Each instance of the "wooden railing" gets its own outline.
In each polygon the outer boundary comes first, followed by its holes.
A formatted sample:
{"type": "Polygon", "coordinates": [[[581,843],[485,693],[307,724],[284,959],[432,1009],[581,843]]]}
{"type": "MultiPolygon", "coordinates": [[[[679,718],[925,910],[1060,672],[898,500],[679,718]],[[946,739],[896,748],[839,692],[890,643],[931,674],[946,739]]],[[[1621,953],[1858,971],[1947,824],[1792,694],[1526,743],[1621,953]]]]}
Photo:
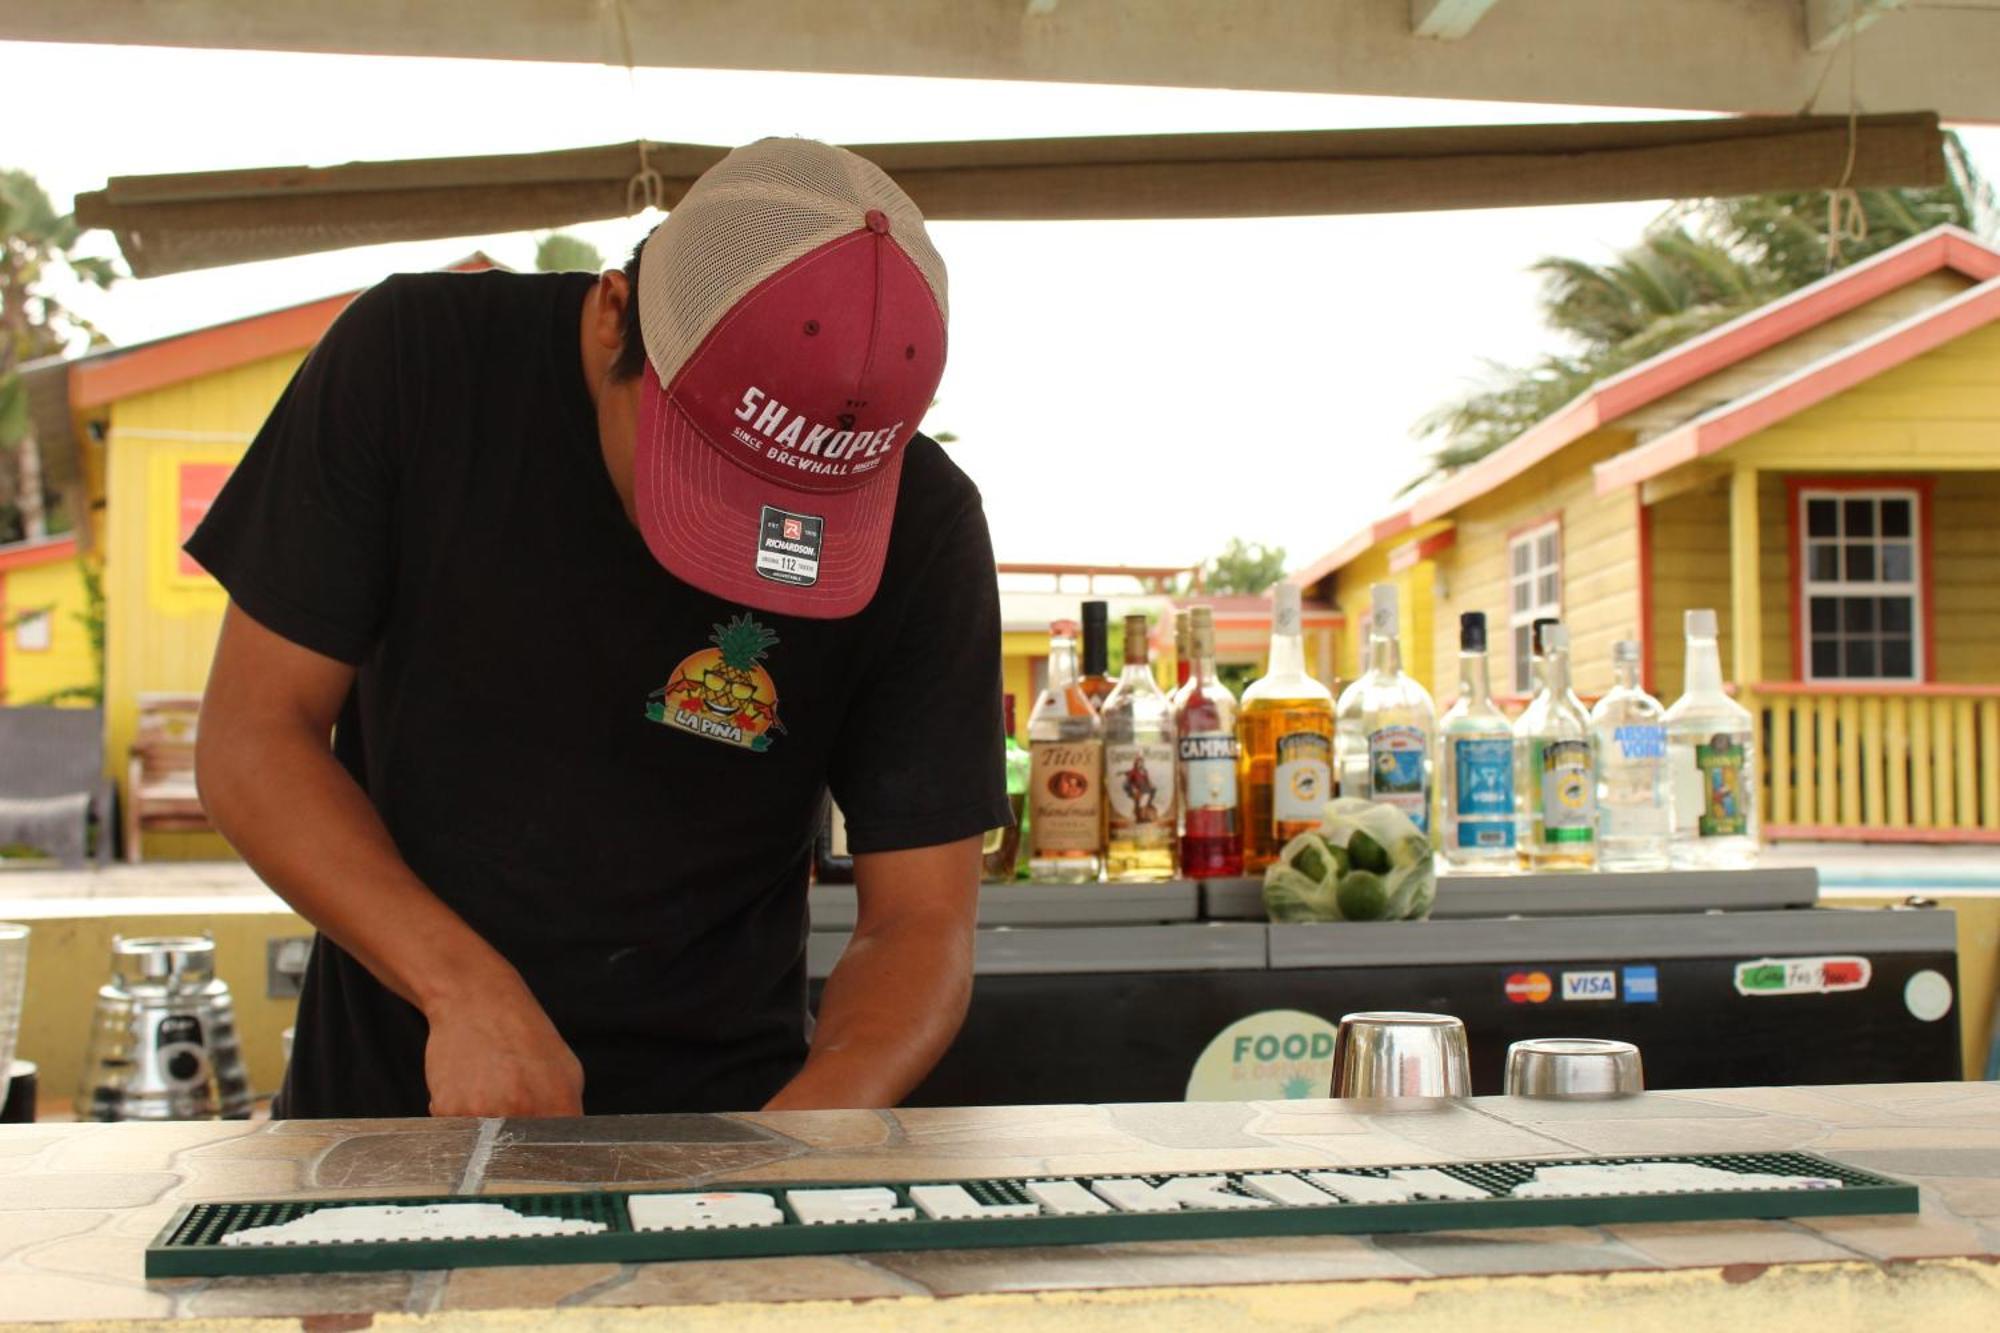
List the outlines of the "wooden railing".
{"type": "Polygon", "coordinates": [[[1768,681],[1744,691],[1744,701],[1761,720],[1764,831],[1767,837],[1949,842],[2000,841],[2000,686],[1917,685],[1893,686],[1768,681]]]}

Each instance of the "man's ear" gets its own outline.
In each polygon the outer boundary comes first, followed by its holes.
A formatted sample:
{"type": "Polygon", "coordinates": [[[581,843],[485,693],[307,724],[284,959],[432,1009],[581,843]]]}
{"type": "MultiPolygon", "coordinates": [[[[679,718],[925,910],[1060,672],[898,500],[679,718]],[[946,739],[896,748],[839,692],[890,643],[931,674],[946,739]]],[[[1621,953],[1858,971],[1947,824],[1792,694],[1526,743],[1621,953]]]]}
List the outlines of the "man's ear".
{"type": "Polygon", "coordinates": [[[630,285],[624,272],[619,269],[608,269],[600,275],[597,284],[590,331],[592,339],[599,348],[616,355],[623,347],[627,304],[631,297],[630,285]]]}

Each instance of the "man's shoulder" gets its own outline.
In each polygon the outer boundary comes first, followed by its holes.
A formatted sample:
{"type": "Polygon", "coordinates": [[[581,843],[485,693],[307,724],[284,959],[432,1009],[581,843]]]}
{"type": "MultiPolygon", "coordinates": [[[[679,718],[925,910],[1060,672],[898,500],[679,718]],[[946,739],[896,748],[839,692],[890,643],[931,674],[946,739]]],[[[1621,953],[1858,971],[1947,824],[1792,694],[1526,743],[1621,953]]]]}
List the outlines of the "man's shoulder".
{"type": "Polygon", "coordinates": [[[919,517],[928,522],[947,521],[969,508],[976,509],[980,506],[980,494],[976,485],[937,442],[919,430],[906,445],[898,494],[898,518],[919,517]]]}
{"type": "Polygon", "coordinates": [[[546,304],[573,284],[590,280],[587,274],[520,273],[496,268],[470,271],[445,270],[398,273],[386,277],[356,299],[355,308],[367,306],[404,315],[417,315],[490,311],[494,306],[510,304],[546,304]]]}

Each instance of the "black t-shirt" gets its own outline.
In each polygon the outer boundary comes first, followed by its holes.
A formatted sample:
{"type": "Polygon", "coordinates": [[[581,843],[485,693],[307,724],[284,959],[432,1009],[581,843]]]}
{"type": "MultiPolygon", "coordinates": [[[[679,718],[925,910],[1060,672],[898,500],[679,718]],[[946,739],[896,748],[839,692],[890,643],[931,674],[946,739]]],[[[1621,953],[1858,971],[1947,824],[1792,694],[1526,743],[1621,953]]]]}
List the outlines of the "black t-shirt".
{"type": "MultiPolygon", "coordinates": [[[[854,851],[896,850],[953,841],[1008,822],[1001,743],[998,593],[987,528],[976,488],[930,439],[908,444],[885,570],[873,602],[852,618],[816,621],[747,609],[693,589],[659,567],[626,517],[603,461],[578,343],[588,276],[487,273],[395,276],[357,298],[308,357],[187,548],[249,616],[292,642],[360,668],[333,743],[421,880],[516,966],[584,1065],[590,1113],[755,1108],[798,1069],[807,1046],[806,889],[811,842],[828,788],[843,809],[854,851]],[[661,723],[666,708],[700,711],[710,734],[661,723]]],[[[309,965],[280,1113],[296,1117],[425,1115],[424,1018],[324,937],[309,965]]]]}

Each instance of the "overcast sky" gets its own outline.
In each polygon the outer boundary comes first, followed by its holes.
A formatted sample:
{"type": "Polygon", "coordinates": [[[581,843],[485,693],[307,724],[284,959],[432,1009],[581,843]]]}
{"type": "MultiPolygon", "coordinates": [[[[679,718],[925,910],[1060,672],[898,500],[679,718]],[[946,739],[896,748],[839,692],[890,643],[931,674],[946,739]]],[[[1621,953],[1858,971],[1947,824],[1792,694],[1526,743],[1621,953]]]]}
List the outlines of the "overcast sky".
{"type": "MultiPolygon", "coordinates": [[[[1284,545],[1297,566],[1379,514],[1422,463],[1411,423],[1494,361],[1524,361],[1552,343],[1536,318],[1531,262],[1552,252],[1600,259],[1635,239],[1661,202],[1472,212],[1204,222],[936,223],[931,230],[951,269],[952,355],[931,424],[962,436],[952,453],[981,486],[1001,560],[1192,564],[1237,536],[1284,545]]],[[[112,175],[555,149],[646,138],[732,144],[776,133],[842,142],[1661,117],[1664,113],[1268,93],[673,70],[626,71],[593,66],[0,43],[14,120],[0,162],[34,172],[62,206],[112,175]]],[[[77,301],[116,342],[134,342],[364,286],[393,271],[439,267],[478,247],[516,268],[532,266],[534,237],[522,235],[375,247],[126,283],[77,301]]],[[[634,220],[574,228],[609,255],[626,252],[644,227],[634,220]]],[[[2000,128],[1967,132],[1989,174],[2000,175],[2000,128]]]]}

